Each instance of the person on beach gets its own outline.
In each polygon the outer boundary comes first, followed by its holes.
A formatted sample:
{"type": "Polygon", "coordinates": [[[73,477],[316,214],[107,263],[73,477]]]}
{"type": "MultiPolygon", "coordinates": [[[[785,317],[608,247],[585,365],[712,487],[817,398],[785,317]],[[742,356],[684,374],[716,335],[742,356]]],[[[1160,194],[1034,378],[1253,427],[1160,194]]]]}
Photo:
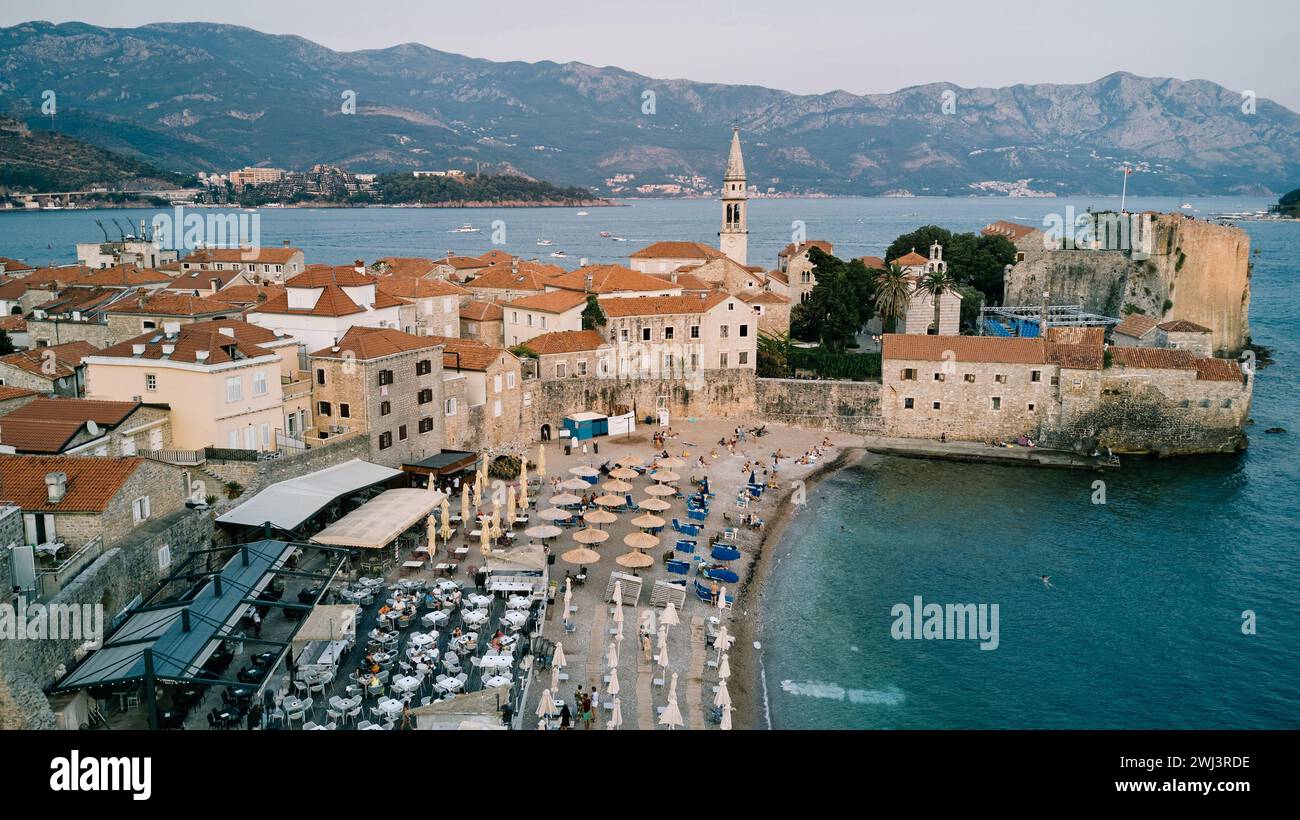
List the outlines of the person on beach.
{"type": "Polygon", "coordinates": [[[581,716],[584,726],[584,730],[590,730],[592,719],[592,700],[590,695],[584,694],[582,698],[581,711],[581,716]]]}
{"type": "Polygon", "coordinates": [[[649,632],[642,628],[640,637],[643,654],[646,660],[652,659],[651,646],[652,648],[649,632]]]}
{"type": "Polygon", "coordinates": [[[567,703],[562,705],[560,713],[560,730],[568,730],[572,727],[570,726],[571,718],[571,712],[567,703]]]}
{"type": "Polygon", "coordinates": [[[710,594],[710,605],[715,606],[717,605],[719,594],[719,586],[716,580],[711,581],[710,594]]]}

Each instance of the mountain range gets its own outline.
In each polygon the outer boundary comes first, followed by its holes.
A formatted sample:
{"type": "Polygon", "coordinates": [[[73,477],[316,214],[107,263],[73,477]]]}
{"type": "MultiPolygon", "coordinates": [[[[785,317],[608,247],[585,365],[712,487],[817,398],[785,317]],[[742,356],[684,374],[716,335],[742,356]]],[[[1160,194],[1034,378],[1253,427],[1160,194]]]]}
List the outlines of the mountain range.
{"type": "Polygon", "coordinates": [[[1267,194],[1290,190],[1300,178],[1300,115],[1264,98],[1243,103],[1242,95],[1209,81],[1141,77],[1119,71],[1086,84],[1018,85],[994,90],[933,83],[884,94],[856,95],[841,91],[806,96],[768,88],[649,78],[623,69],[570,62],[492,62],[412,44],[342,53],[298,37],[209,23],[165,23],[120,30],[77,23],[28,22],[0,30],[0,113],[178,172],[224,171],[250,164],[302,170],[320,162],[371,172],[474,167],[592,188],[597,194],[633,194],[637,186],[672,182],[700,192],[718,187],[732,125],[741,128],[750,185],[783,193],[872,194],[905,191],[920,195],[1117,193],[1124,163],[1134,167],[1130,194],[1267,194]],[[54,90],[58,108],[53,118],[41,114],[42,93],[54,90]],[[353,93],[354,113],[343,112],[353,93]]]}

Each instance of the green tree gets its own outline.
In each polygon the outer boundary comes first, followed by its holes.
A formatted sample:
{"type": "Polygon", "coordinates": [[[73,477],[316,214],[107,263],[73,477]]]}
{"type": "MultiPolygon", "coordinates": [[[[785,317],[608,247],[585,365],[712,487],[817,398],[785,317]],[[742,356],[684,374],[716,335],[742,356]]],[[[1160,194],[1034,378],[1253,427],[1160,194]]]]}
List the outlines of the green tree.
{"type": "Polygon", "coordinates": [[[917,290],[927,293],[931,297],[934,307],[934,320],[932,325],[933,331],[930,335],[939,335],[940,329],[942,302],[942,297],[953,291],[957,283],[946,269],[937,269],[926,273],[919,280],[917,290]]]}
{"type": "Polygon", "coordinates": [[[896,332],[897,321],[905,315],[911,294],[911,285],[903,270],[898,265],[890,263],[886,269],[877,274],[874,306],[881,317],[883,329],[887,332],[896,332]]]}
{"type": "Polygon", "coordinates": [[[984,294],[971,285],[958,285],[954,290],[962,296],[960,315],[962,328],[978,328],[981,310],[986,302],[984,294]]]}
{"type": "Polygon", "coordinates": [[[1005,236],[987,236],[971,233],[954,233],[936,225],[927,225],[896,238],[886,251],[886,261],[895,260],[914,249],[926,256],[932,243],[937,242],[943,247],[943,255],[953,276],[958,283],[971,285],[984,294],[986,302],[1001,304],[1006,266],[1015,262],[1017,248],[1005,236]]]}
{"type": "Polygon", "coordinates": [[[782,333],[770,333],[760,330],[756,342],[757,351],[756,368],[758,376],[768,378],[784,378],[792,375],[789,361],[792,344],[789,335],[782,333]]]}
{"type": "Polygon", "coordinates": [[[816,252],[817,264],[814,270],[816,284],[805,299],[791,311],[791,333],[801,341],[819,343],[833,352],[842,352],[854,339],[862,324],[860,307],[857,303],[855,284],[844,263],[832,256],[816,252]]]}
{"type": "Polygon", "coordinates": [[[586,305],[581,314],[581,325],[583,330],[594,330],[598,328],[603,328],[607,322],[607,318],[597,298],[594,294],[589,294],[586,299],[586,305]]]}

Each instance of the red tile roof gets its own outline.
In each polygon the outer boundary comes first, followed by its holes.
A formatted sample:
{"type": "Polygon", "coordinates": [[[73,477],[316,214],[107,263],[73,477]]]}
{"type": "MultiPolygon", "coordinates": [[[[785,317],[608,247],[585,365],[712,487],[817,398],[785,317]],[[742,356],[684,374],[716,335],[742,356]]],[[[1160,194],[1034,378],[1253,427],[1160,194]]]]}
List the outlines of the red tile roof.
{"type": "Polygon", "coordinates": [[[590,265],[551,279],[547,285],[568,290],[601,294],[621,292],[646,292],[670,289],[679,287],[661,278],[618,265],[590,265]],[[588,276],[592,277],[590,287],[586,284],[588,276]]]}
{"type": "Polygon", "coordinates": [[[355,360],[364,361],[411,351],[437,347],[441,343],[433,337],[412,335],[396,329],[354,326],[348,330],[336,345],[313,352],[310,356],[322,358],[342,358],[349,352],[355,360]]]}
{"type": "Polygon", "coordinates": [[[471,300],[459,308],[459,315],[461,319],[484,322],[499,321],[503,320],[504,313],[501,305],[495,302],[479,300],[471,300]]]}
{"type": "Polygon", "coordinates": [[[659,241],[632,253],[629,258],[636,259],[667,258],[672,259],[696,259],[707,260],[719,258],[726,256],[720,250],[700,243],[683,241],[659,241]]]}
{"type": "Polygon", "coordinates": [[[131,266],[115,266],[98,270],[78,281],[78,284],[84,284],[117,287],[128,287],[155,284],[166,284],[172,282],[172,277],[156,270],[142,269],[131,266]]]}
{"type": "Polygon", "coordinates": [[[579,331],[562,331],[543,334],[528,340],[522,344],[538,355],[564,354],[582,351],[593,351],[609,344],[597,330],[581,330],[579,331]]]}
{"type": "Polygon", "coordinates": [[[142,300],[135,298],[124,299],[106,308],[105,312],[116,314],[192,317],[240,313],[240,307],[213,297],[198,297],[191,295],[163,290],[154,293],[142,300]]]}
{"type": "Polygon", "coordinates": [[[1045,346],[1043,339],[963,336],[936,336],[916,334],[885,334],[883,338],[882,355],[884,360],[913,361],[943,361],[947,358],[953,358],[955,362],[1026,364],[1043,364],[1047,362],[1045,346]]]}
{"type": "Polygon", "coordinates": [[[613,297],[600,299],[600,304],[607,317],[616,317],[659,315],[692,314],[704,313],[731,297],[725,291],[714,291],[709,294],[628,298],[624,297],[613,297]]]}
{"type": "Polygon", "coordinates": [[[1166,332],[1184,332],[1207,333],[1213,332],[1208,328],[1187,320],[1173,320],[1156,325],[1158,328],[1166,332]]]}
{"type": "Polygon", "coordinates": [[[137,457],[112,458],[80,456],[0,455],[0,497],[13,502],[23,510],[31,512],[101,513],[143,461],[137,457]],[[52,472],[61,472],[67,475],[66,494],[57,504],[49,504],[45,476],[52,472]]]}
{"type": "Polygon", "coordinates": [[[301,251],[297,248],[280,246],[252,249],[247,247],[239,248],[207,249],[196,250],[179,261],[183,263],[199,264],[214,262],[238,262],[262,264],[287,264],[301,251]]]}
{"type": "Polygon", "coordinates": [[[436,264],[441,265],[448,266],[458,271],[463,270],[470,270],[486,267],[489,263],[482,259],[473,257],[452,255],[445,258],[436,260],[436,264]]]}
{"type": "Polygon", "coordinates": [[[1127,316],[1114,328],[1113,332],[1133,338],[1140,339],[1156,327],[1157,321],[1142,314],[1132,313],[1127,316]]]}
{"type": "Polygon", "coordinates": [[[39,398],[0,418],[0,444],[14,446],[19,452],[55,454],[60,452],[92,420],[101,428],[112,428],[118,426],[140,406],[137,402],[102,401],[70,398],[39,398]]]}
{"type": "Polygon", "coordinates": [[[0,363],[11,365],[32,374],[53,380],[74,375],[75,371],[85,356],[98,354],[99,350],[87,342],[79,341],[13,353],[0,357],[0,363]],[[53,361],[53,368],[47,368],[46,361],[53,361]],[[53,359],[48,358],[52,352],[53,359]]]}
{"type": "Polygon", "coordinates": [[[330,285],[350,287],[370,285],[375,284],[377,278],[371,274],[357,272],[353,266],[339,266],[335,267],[317,266],[312,267],[286,281],[286,287],[307,288],[321,288],[330,285]]]}
{"type": "Polygon", "coordinates": [[[914,250],[894,260],[893,263],[901,267],[923,266],[929,261],[927,257],[921,255],[914,250]]]}
{"type": "Polygon", "coordinates": [[[1198,358],[1194,360],[1196,367],[1198,380],[1221,381],[1244,381],[1245,377],[1239,363],[1231,360],[1212,358],[1198,358]]]}
{"type": "Polygon", "coordinates": [[[461,297],[470,295],[471,291],[441,279],[425,279],[391,276],[380,279],[377,286],[380,291],[391,296],[406,299],[412,299],[451,296],[461,297]]]}
{"type": "Polygon", "coordinates": [[[585,294],[573,291],[561,290],[527,296],[505,303],[505,307],[509,307],[557,314],[565,312],[584,304],[586,300],[585,294]]]}
{"type": "Polygon", "coordinates": [[[1038,230],[1037,228],[1003,220],[998,220],[981,229],[981,234],[988,236],[1002,235],[1014,242],[1025,236],[1038,230]]]}
{"type": "Polygon", "coordinates": [[[881,257],[868,255],[868,256],[859,257],[859,259],[868,269],[879,270],[885,270],[886,266],[885,262],[881,257]]]}
{"type": "Polygon", "coordinates": [[[199,352],[206,351],[208,356],[201,362],[209,365],[222,364],[256,357],[277,355],[274,351],[258,346],[279,339],[271,330],[238,320],[227,320],[181,325],[177,334],[171,338],[161,331],[155,330],[112,346],[94,355],[108,358],[162,360],[193,364],[200,363],[199,352]],[[136,355],[135,345],[143,345],[143,353],[136,355]],[[172,348],[170,353],[164,352],[164,345],[172,348]]]}
{"type": "Polygon", "coordinates": [[[769,291],[760,291],[758,292],[744,292],[737,295],[737,298],[749,304],[789,304],[790,300],[786,297],[769,291]]]}
{"type": "Polygon", "coordinates": [[[558,272],[563,273],[563,269],[538,263],[521,261],[516,265],[509,263],[498,263],[486,269],[464,284],[468,289],[518,290],[543,291],[558,272]]]}
{"type": "Polygon", "coordinates": [[[457,338],[432,336],[426,337],[444,345],[443,365],[445,370],[459,369],[484,372],[504,354],[511,358],[515,358],[502,348],[493,347],[477,341],[457,338]]]}
{"type": "Polygon", "coordinates": [[[816,247],[828,254],[833,254],[833,243],[823,240],[808,240],[797,245],[790,243],[778,253],[778,258],[796,256],[806,251],[812,247],[816,247]]]}
{"type": "Polygon", "coordinates": [[[22,397],[39,395],[36,391],[24,388],[20,388],[6,385],[0,385],[0,401],[4,401],[22,397]]]}

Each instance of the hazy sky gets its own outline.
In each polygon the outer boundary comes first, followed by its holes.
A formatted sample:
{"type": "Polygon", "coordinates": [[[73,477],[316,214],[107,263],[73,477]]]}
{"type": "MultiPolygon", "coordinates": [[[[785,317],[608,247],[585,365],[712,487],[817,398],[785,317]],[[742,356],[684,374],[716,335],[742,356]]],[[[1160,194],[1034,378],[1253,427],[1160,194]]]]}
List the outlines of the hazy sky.
{"type": "Polygon", "coordinates": [[[1084,2],[1022,2],[1018,0],[890,0],[599,0],[426,0],[420,1],[292,0],[5,0],[0,16],[3,26],[29,20],[82,21],[104,26],[129,27],[150,22],[196,20],[244,25],[273,33],[294,33],[338,50],[380,48],[412,40],[446,51],[497,60],[553,60],[617,66],[655,77],[763,85],[809,94],[841,89],[857,93],[882,92],[934,81],[950,81],[963,86],[1003,86],[1017,83],[1090,81],[1118,69],[1143,75],[1212,80],[1236,91],[1248,89],[1300,112],[1300,5],[1294,0],[1088,0],[1084,2]]]}

